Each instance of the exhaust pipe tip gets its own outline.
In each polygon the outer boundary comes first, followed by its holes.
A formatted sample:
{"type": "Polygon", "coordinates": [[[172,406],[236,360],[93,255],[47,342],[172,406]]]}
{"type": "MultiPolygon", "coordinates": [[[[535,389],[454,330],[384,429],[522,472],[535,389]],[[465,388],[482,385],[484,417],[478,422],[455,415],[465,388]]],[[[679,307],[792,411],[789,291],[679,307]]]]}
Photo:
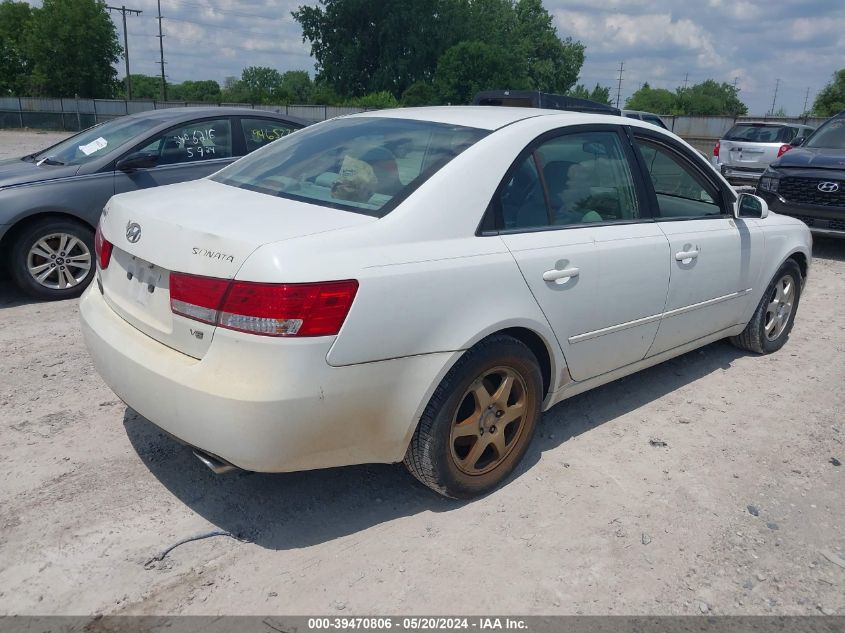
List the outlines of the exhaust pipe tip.
{"type": "Polygon", "coordinates": [[[220,475],[236,471],[240,469],[232,464],[218,457],[199,449],[193,449],[193,453],[195,457],[216,474],[220,475]]]}

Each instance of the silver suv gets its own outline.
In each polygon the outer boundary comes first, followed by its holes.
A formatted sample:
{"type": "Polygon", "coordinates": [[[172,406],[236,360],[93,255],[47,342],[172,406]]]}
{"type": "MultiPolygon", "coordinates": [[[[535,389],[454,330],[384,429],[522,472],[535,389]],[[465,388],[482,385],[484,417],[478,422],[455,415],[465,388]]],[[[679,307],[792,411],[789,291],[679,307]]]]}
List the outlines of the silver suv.
{"type": "Polygon", "coordinates": [[[760,177],[769,165],[787,151],[798,145],[815,130],[812,127],[800,124],[777,122],[758,122],[751,121],[737,123],[716,143],[713,150],[712,163],[731,184],[756,184],[760,177]]]}

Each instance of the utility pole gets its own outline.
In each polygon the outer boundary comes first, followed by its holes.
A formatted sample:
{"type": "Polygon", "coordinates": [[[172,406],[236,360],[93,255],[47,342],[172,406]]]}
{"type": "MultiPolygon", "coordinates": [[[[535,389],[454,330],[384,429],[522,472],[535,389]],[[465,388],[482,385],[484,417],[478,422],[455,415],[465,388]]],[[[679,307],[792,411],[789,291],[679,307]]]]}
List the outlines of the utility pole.
{"type": "Polygon", "coordinates": [[[738,79],[738,77],[735,77],[733,83],[734,90],[735,89],[737,89],[738,79]]]}
{"type": "Polygon", "coordinates": [[[688,76],[689,74],[688,71],[685,75],[684,83],[683,87],[684,91],[687,87],[688,81],[688,76]]]}
{"type": "Polygon", "coordinates": [[[126,15],[128,13],[140,16],[142,10],[128,9],[123,5],[119,7],[107,5],[109,11],[115,10],[122,13],[122,17],[124,41],[124,46],[126,74],[127,101],[132,99],[131,79],[130,75],[129,52],[127,30],[126,15]]]}
{"type": "Polygon", "coordinates": [[[778,77],[776,80],[776,84],[773,98],[772,107],[770,113],[773,117],[775,110],[776,100],[779,86],[779,82],[780,80],[778,77]]]}
{"type": "Polygon", "coordinates": [[[161,95],[162,101],[167,101],[167,89],[165,75],[165,65],[163,49],[163,40],[161,6],[161,0],[157,0],[159,33],[158,37],[160,41],[160,55],[161,77],[161,95]]]}
{"type": "Polygon", "coordinates": [[[620,64],[617,92],[616,103],[616,107],[619,108],[620,104],[621,92],[622,76],[623,78],[624,60],[620,64]]]}
{"type": "Polygon", "coordinates": [[[806,91],[804,104],[802,112],[803,115],[806,115],[807,111],[807,107],[809,99],[810,87],[807,87],[806,91]]]}

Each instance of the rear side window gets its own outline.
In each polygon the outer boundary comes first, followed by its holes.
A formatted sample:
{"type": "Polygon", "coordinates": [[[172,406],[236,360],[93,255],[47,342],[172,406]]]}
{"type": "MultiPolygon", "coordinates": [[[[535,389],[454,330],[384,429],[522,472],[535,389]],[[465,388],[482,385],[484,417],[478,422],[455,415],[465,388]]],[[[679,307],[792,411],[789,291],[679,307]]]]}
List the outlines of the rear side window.
{"type": "Polygon", "coordinates": [[[241,120],[247,154],[257,149],[264,146],[289,134],[299,128],[299,126],[294,127],[281,121],[266,119],[249,119],[245,118],[241,120]]]}
{"type": "Polygon", "coordinates": [[[664,124],[661,119],[656,116],[652,115],[644,115],[643,118],[644,121],[665,129],[669,129],[664,124]]]}
{"type": "Polygon", "coordinates": [[[540,145],[517,165],[500,189],[498,200],[494,200],[501,217],[499,224],[506,230],[550,227],[579,226],[596,223],[632,220],[640,217],[632,175],[619,137],[614,131],[573,133],[553,138],[540,145]]]}
{"type": "Polygon", "coordinates": [[[216,174],[212,179],[221,183],[262,193],[382,217],[448,162],[489,133],[485,130],[424,121],[371,117],[352,117],[333,120],[303,129],[249,155],[216,174]]]}

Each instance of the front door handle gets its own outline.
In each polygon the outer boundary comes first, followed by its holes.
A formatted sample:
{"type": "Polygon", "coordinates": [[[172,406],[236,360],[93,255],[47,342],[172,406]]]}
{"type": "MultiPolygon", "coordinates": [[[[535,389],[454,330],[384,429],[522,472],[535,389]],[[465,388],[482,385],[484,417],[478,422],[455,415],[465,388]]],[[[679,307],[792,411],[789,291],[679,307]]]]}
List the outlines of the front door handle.
{"type": "Polygon", "coordinates": [[[579,268],[571,267],[572,268],[561,269],[553,269],[544,272],[542,276],[543,280],[549,282],[565,283],[568,279],[578,276],[580,272],[579,268]]]}
{"type": "Polygon", "coordinates": [[[681,262],[690,261],[697,258],[699,254],[699,250],[695,249],[696,250],[682,251],[675,253],[675,259],[681,262]]]}

